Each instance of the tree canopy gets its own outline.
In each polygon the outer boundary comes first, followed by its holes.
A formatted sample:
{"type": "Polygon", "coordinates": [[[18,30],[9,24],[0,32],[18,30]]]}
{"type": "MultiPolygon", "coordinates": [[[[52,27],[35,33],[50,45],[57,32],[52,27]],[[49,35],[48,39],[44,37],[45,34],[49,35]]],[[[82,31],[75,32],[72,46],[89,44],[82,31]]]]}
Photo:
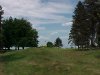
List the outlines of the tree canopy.
{"type": "Polygon", "coordinates": [[[2,11],[2,6],[0,4],[0,50],[4,49],[3,48],[3,41],[2,28],[2,16],[4,13],[3,9],[2,11]]]}
{"type": "Polygon", "coordinates": [[[54,47],[53,43],[51,42],[47,42],[47,47],[54,47]]]}
{"type": "Polygon", "coordinates": [[[86,0],[82,2],[80,1],[79,1],[75,9],[73,17],[73,23],[70,33],[69,38],[69,42],[71,42],[75,44],[77,46],[79,47],[77,48],[83,48],[81,49],[91,47],[95,47],[99,46],[100,38],[100,31],[99,33],[100,29],[99,31],[100,25],[100,21],[99,23],[100,19],[100,0],[86,0]]]}
{"type": "Polygon", "coordinates": [[[54,43],[55,47],[62,47],[63,46],[62,41],[59,37],[55,40],[55,45],[54,43]]]}
{"type": "Polygon", "coordinates": [[[8,48],[9,50],[10,48],[10,47],[14,46],[18,48],[18,50],[20,46],[21,47],[24,49],[24,47],[37,47],[38,45],[38,39],[37,41],[38,36],[38,32],[36,31],[37,30],[32,28],[32,24],[26,20],[22,18],[23,19],[19,19],[10,17],[11,18],[3,20],[3,28],[4,42],[4,47],[8,48]]]}

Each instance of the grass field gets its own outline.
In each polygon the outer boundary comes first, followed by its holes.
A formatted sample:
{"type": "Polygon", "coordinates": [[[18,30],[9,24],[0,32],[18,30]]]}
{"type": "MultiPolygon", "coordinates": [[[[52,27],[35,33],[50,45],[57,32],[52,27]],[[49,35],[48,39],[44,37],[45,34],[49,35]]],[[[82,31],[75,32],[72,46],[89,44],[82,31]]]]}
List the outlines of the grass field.
{"type": "Polygon", "coordinates": [[[28,49],[19,51],[16,51],[8,52],[4,54],[0,54],[0,75],[100,75],[100,52],[99,50],[93,51],[94,50],[90,51],[77,51],[69,49],[50,48],[32,48],[28,49]]]}

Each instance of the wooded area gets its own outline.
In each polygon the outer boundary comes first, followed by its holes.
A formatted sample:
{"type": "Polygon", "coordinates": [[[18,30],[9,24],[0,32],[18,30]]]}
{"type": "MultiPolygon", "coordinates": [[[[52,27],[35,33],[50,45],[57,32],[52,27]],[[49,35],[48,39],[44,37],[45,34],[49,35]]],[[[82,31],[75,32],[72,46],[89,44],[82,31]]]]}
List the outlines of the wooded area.
{"type": "Polygon", "coordinates": [[[79,1],[75,9],[73,17],[73,23],[69,36],[69,43],[74,43],[74,45],[81,49],[97,48],[99,48],[100,46],[100,0],[87,0],[83,1],[84,2],[79,1]]]}

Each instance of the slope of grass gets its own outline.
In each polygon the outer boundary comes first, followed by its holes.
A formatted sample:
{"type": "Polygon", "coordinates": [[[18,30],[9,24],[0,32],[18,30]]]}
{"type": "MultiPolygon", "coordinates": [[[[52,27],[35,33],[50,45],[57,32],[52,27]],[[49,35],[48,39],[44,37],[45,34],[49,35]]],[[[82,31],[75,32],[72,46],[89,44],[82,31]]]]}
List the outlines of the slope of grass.
{"type": "Polygon", "coordinates": [[[95,51],[78,51],[65,49],[53,48],[30,48],[30,49],[18,51],[8,52],[4,54],[1,54],[0,57],[0,75],[100,75],[100,52],[99,50],[95,51]]]}
{"type": "Polygon", "coordinates": [[[4,75],[3,70],[4,70],[3,67],[3,63],[0,62],[0,75],[4,75]]]}

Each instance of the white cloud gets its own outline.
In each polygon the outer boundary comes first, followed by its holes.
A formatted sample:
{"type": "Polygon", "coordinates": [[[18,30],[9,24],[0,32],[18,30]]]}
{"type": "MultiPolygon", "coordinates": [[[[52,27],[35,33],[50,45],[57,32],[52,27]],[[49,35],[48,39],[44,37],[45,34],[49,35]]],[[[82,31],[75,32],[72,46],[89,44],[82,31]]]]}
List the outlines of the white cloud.
{"type": "Polygon", "coordinates": [[[66,33],[68,31],[66,30],[54,30],[56,31],[52,31],[51,34],[63,33],[66,33]]]}
{"type": "Polygon", "coordinates": [[[68,37],[66,36],[62,36],[59,38],[64,39],[68,39],[68,37]]]}
{"type": "Polygon", "coordinates": [[[50,34],[52,36],[56,34],[58,34],[58,32],[55,32],[55,31],[50,34]]]}
{"type": "Polygon", "coordinates": [[[69,22],[62,24],[62,26],[71,26],[72,24],[72,22],[69,22]]]}
{"type": "Polygon", "coordinates": [[[68,1],[65,3],[59,3],[59,1],[62,2],[59,0],[58,3],[57,0],[55,0],[56,2],[52,2],[52,1],[47,2],[47,4],[41,2],[41,0],[1,0],[1,6],[2,4],[4,11],[5,9],[5,15],[3,16],[7,17],[12,16],[16,17],[17,15],[17,17],[21,16],[27,18],[31,21],[33,21],[33,24],[43,24],[47,23],[45,24],[52,23],[64,23],[69,20],[67,19],[69,18],[65,18],[67,17],[60,15],[56,15],[59,14],[68,14],[72,13],[73,9],[73,8],[72,4],[67,3],[68,1]],[[40,18],[43,19],[48,19],[46,20],[40,20],[40,18]],[[30,18],[31,16],[31,20],[30,18]],[[39,19],[36,19],[37,18],[39,19]]]}
{"type": "Polygon", "coordinates": [[[39,40],[49,40],[49,38],[45,36],[41,36],[40,35],[39,40]]]}
{"type": "Polygon", "coordinates": [[[38,25],[33,25],[32,27],[38,30],[38,31],[45,30],[46,30],[46,27],[45,27],[38,25]]]}
{"type": "Polygon", "coordinates": [[[44,27],[38,27],[35,29],[40,30],[46,30],[46,28],[44,27]]]}
{"type": "Polygon", "coordinates": [[[66,30],[55,30],[60,33],[64,33],[68,31],[66,30]]]}

